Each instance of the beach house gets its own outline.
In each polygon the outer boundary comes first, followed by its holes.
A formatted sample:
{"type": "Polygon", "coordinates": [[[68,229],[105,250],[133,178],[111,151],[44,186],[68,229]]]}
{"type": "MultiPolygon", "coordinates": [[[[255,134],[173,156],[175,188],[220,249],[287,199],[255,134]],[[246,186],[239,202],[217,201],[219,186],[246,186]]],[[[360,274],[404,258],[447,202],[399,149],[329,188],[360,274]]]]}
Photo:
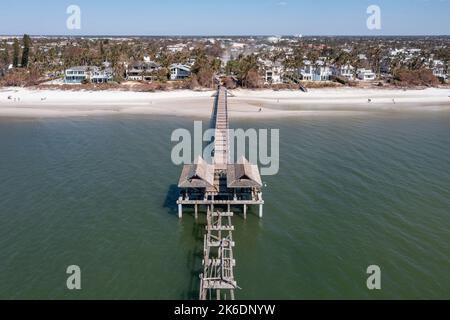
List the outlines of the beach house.
{"type": "Polygon", "coordinates": [[[182,80],[190,77],[191,75],[191,68],[188,66],[181,64],[172,64],[170,67],[170,79],[173,80],[182,80]]]}
{"type": "Polygon", "coordinates": [[[145,61],[143,62],[135,62],[126,67],[126,80],[131,81],[154,81],[157,77],[157,72],[162,68],[158,63],[151,61],[145,61]]]}
{"type": "Polygon", "coordinates": [[[434,76],[445,81],[448,79],[448,75],[446,71],[446,68],[443,62],[439,60],[434,60],[433,63],[432,71],[434,76]]]}
{"type": "Polygon", "coordinates": [[[306,60],[305,62],[304,60],[304,66],[300,71],[300,76],[302,80],[309,81],[328,81],[332,75],[332,71],[330,67],[326,65],[324,61],[318,59],[314,65],[310,61],[306,60]]]}
{"type": "Polygon", "coordinates": [[[107,83],[113,81],[114,76],[114,72],[112,68],[101,69],[95,66],[76,66],[65,70],[64,83],[67,84],[81,84],[86,82],[99,83],[107,83]]]}
{"type": "Polygon", "coordinates": [[[95,68],[91,70],[90,79],[91,83],[108,83],[114,80],[114,72],[112,68],[106,68],[103,70],[98,69],[100,68],[95,68]]]}
{"type": "Polygon", "coordinates": [[[376,79],[376,75],[372,70],[363,68],[361,68],[357,70],[357,75],[359,80],[364,81],[372,81],[376,79]]]}
{"type": "Polygon", "coordinates": [[[283,67],[281,62],[279,61],[273,62],[269,60],[264,60],[260,59],[259,62],[262,65],[264,82],[266,84],[279,84],[283,83],[283,78],[282,80],[283,72],[283,67]]]}
{"type": "Polygon", "coordinates": [[[81,84],[84,82],[89,81],[90,77],[90,73],[89,69],[93,67],[85,66],[75,66],[77,67],[72,67],[65,70],[65,74],[64,81],[65,84],[81,84]]]}
{"type": "Polygon", "coordinates": [[[335,77],[340,77],[345,78],[350,81],[354,79],[354,72],[355,68],[352,66],[348,64],[344,65],[338,66],[334,66],[336,65],[331,66],[332,75],[335,77]]]}

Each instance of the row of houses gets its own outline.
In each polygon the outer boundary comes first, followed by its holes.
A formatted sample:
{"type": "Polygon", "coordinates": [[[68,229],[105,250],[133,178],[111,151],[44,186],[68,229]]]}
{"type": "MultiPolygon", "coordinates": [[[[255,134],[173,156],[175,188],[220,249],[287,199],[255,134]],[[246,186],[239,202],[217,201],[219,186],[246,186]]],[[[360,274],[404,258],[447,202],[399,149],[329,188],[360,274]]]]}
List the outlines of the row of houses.
{"type": "MultiPolygon", "coordinates": [[[[303,63],[303,67],[296,70],[288,70],[288,74],[293,75],[297,80],[312,81],[329,81],[338,77],[352,81],[356,80],[363,81],[372,81],[376,80],[376,75],[371,68],[356,68],[349,64],[340,65],[328,64],[324,61],[319,59],[314,63],[306,59],[303,63]]],[[[94,83],[107,83],[113,81],[115,75],[113,69],[108,66],[102,69],[95,66],[81,66],[69,68],[65,72],[64,82],[68,84],[80,84],[87,81],[94,83]]],[[[125,64],[125,79],[128,81],[154,81],[162,74],[158,73],[163,69],[161,65],[148,59],[141,62],[136,62],[129,65],[125,64]]],[[[263,79],[266,84],[280,84],[285,81],[286,71],[282,63],[279,61],[264,60],[260,59],[259,62],[262,67],[263,73],[263,79]]],[[[191,66],[179,63],[173,64],[169,67],[169,79],[174,81],[188,79],[191,75],[191,66]]],[[[434,75],[447,81],[448,75],[444,63],[434,60],[432,70],[434,75]]],[[[381,72],[387,74],[390,71],[382,66],[381,72]]]]}
{"type": "MultiPolygon", "coordinates": [[[[114,70],[112,68],[108,67],[102,69],[95,66],[75,66],[77,67],[72,67],[65,70],[64,79],[64,83],[69,84],[81,84],[86,82],[97,83],[107,83],[112,82],[115,76],[114,70]]],[[[126,65],[125,78],[128,81],[153,81],[157,79],[158,73],[162,68],[158,63],[150,61],[146,62],[144,61],[126,65]]],[[[181,64],[174,64],[170,66],[170,80],[183,80],[191,76],[191,69],[189,66],[181,64]]]]}
{"type": "MultiPolygon", "coordinates": [[[[151,61],[140,62],[134,63],[126,67],[126,80],[131,81],[153,81],[157,79],[157,73],[162,69],[161,65],[155,62],[151,61]]],[[[169,67],[170,73],[170,80],[183,80],[189,78],[191,75],[191,67],[187,65],[181,64],[173,64],[169,67]]]]}
{"type": "MultiPolygon", "coordinates": [[[[351,81],[355,80],[366,81],[373,81],[376,79],[376,75],[371,69],[363,68],[356,69],[352,66],[348,64],[340,66],[332,65],[326,65],[324,61],[319,60],[314,63],[306,60],[303,67],[293,71],[297,79],[307,81],[328,81],[338,77],[344,78],[351,81]]],[[[281,63],[277,62],[273,63],[266,61],[259,61],[262,63],[264,71],[264,82],[270,84],[279,84],[284,82],[284,69],[281,63]]]]}

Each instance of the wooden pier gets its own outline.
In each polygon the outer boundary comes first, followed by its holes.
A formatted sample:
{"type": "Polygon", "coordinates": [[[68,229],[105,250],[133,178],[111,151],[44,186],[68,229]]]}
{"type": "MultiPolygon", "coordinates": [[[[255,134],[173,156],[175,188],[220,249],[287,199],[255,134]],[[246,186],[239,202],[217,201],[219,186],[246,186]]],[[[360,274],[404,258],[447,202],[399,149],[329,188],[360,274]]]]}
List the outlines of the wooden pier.
{"type": "Polygon", "coordinates": [[[236,262],[233,257],[233,249],[235,245],[232,236],[234,229],[232,222],[233,213],[230,208],[242,207],[242,215],[246,220],[248,207],[254,205],[259,207],[259,217],[262,218],[264,201],[262,197],[262,183],[258,167],[242,157],[237,164],[231,162],[229,148],[229,125],[227,91],[224,87],[219,87],[214,103],[212,121],[215,130],[213,158],[212,163],[208,163],[199,156],[194,164],[188,164],[184,166],[179,182],[180,195],[177,202],[179,219],[183,218],[183,206],[194,206],[195,219],[198,219],[199,209],[205,207],[207,223],[204,237],[203,264],[203,272],[200,276],[200,300],[213,299],[235,299],[235,290],[239,288],[234,278],[234,269],[236,262]]]}

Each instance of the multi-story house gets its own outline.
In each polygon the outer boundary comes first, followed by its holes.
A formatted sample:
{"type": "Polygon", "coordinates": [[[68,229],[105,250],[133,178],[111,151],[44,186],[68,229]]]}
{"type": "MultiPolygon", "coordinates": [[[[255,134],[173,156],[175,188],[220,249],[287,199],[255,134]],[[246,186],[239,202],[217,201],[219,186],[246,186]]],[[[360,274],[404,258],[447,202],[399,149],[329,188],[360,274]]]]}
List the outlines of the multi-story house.
{"type": "Polygon", "coordinates": [[[357,75],[359,80],[364,81],[372,81],[376,79],[376,75],[372,70],[363,68],[361,68],[357,70],[357,75]]]}
{"type": "Polygon", "coordinates": [[[67,84],[81,84],[85,82],[89,81],[93,83],[107,83],[112,81],[114,77],[114,71],[110,68],[101,69],[95,66],[76,66],[65,70],[64,83],[67,84]]]}
{"type": "Polygon", "coordinates": [[[131,81],[154,81],[157,77],[156,73],[161,69],[161,66],[157,63],[151,61],[147,62],[136,62],[126,67],[126,80],[131,81]]]}
{"type": "Polygon", "coordinates": [[[173,80],[182,80],[190,77],[191,75],[191,68],[188,66],[181,64],[172,64],[170,67],[170,79],[173,80]]]}
{"type": "Polygon", "coordinates": [[[354,79],[354,71],[356,69],[352,66],[348,64],[340,66],[331,66],[332,74],[333,76],[337,77],[341,77],[345,78],[350,81],[354,79]]]}

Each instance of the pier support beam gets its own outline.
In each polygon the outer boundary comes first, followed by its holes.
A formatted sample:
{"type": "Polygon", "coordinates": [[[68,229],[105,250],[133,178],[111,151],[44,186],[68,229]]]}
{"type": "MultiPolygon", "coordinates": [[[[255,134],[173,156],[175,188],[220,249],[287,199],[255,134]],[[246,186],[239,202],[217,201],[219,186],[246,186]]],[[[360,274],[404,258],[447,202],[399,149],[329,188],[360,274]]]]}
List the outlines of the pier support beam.
{"type": "Polygon", "coordinates": [[[247,206],[245,203],[243,209],[244,218],[246,221],[247,217],[247,206]]]}
{"type": "MultiPolygon", "coordinates": [[[[183,215],[183,206],[180,202],[178,205],[178,217],[181,219],[183,215]]],[[[179,201],[182,201],[182,199],[180,196],[179,201]]]]}
{"type": "Polygon", "coordinates": [[[263,218],[263,206],[261,203],[259,206],[259,218],[263,218]]]}
{"type": "Polygon", "coordinates": [[[198,206],[199,205],[195,204],[195,217],[196,221],[198,218],[198,206]]]}

